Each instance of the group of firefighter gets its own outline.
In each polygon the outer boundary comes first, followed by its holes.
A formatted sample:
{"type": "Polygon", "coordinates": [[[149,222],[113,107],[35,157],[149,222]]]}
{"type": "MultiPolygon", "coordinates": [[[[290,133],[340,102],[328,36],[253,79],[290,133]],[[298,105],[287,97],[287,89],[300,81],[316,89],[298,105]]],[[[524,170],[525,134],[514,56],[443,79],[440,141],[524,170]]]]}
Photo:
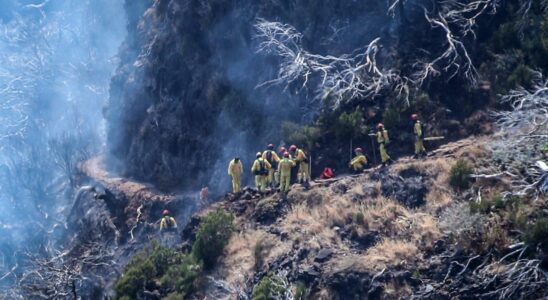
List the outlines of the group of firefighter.
{"type": "MultiPolygon", "coordinates": [[[[266,193],[268,188],[278,188],[280,192],[286,193],[290,190],[290,185],[295,179],[303,185],[308,186],[310,178],[309,160],[304,150],[299,148],[295,145],[291,145],[288,149],[281,147],[278,153],[274,150],[274,144],[269,144],[264,152],[257,152],[255,161],[252,166],[251,170],[255,177],[255,182],[257,190],[262,194],[266,193]]],[[[377,126],[376,139],[379,146],[381,161],[383,167],[391,161],[387,151],[387,146],[390,141],[388,133],[383,124],[380,122],[377,126]]],[[[228,175],[232,177],[232,189],[233,193],[239,193],[241,190],[241,179],[244,169],[240,158],[236,157],[230,161],[228,168],[228,175]]],[[[415,138],[415,158],[426,154],[423,142],[423,131],[421,122],[416,114],[412,114],[411,118],[414,122],[413,130],[415,138]]],[[[361,173],[368,166],[368,161],[362,148],[354,149],[355,156],[349,163],[350,168],[356,173],[361,173]]]]}
{"type": "MultiPolygon", "coordinates": [[[[264,152],[257,152],[256,157],[251,169],[252,172],[255,176],[255,183],[258,190],[261,194],[266,193],[268,188],[278,188],[285,196],[290,189],[290,185],[296,180],[303,185],[308,186],[310,178],[309,160],[304,150],[299,148],[295,145],[291,145],[288,149],[281,147],[278,153],[274,150],[274,144],[269,144],[264,152]]],[[[383,167],[390,163],[391,159],[387,151],[387,146],[390,141],[388,133],[383,124],[380,122],[377,126],[377,131],[374,135],[378,143],[381,161],[383,167]]],[[[244,171],[243,164],[238,156],[230,161],[228,168],[228,175],[232,177],[232,192],[236,194],[241,192],[241,179],[244,171]]],[[[427,154],[423,142],[424,138],[422,125],[417,114],[412,114],[411,118],[414,122],[413,129],[415,140],[414,148],[415,158],[427,154]]],[[[349,167],[356,173],[361,173],[369,164],[368,160],[362,148],[354,149],[355,156],[349,163],[349,167]]],[[[160,222],[160,230],[176,229],[178,224],[167,209],[162,212],[163,217],[160,222]]],[[[200,194],[207,192],[204,187],[200,194]]]]}

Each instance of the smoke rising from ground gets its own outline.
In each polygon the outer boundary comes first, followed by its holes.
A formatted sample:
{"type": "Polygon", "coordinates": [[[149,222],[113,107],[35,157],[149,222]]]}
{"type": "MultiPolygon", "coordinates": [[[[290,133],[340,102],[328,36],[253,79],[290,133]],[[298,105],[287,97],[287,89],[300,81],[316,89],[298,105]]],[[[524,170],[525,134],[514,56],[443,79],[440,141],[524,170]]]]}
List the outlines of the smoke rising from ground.
{"type": "Polygon", "coordinates": [[[55,252],[55,239],[62,235],[67,209],[76,187],[82,184],[76,163],[100,151],[104,142],[104,122],[102,116],[103,103],[107,99],[110,79],[116,63],[117,51],[125,35],[125,14],[122,0],[39,0],[3,0],[0,15],[0,231],[0,285],[14,284],[17,275],[25,268],[24,252],[47,256],[55,252]]]}

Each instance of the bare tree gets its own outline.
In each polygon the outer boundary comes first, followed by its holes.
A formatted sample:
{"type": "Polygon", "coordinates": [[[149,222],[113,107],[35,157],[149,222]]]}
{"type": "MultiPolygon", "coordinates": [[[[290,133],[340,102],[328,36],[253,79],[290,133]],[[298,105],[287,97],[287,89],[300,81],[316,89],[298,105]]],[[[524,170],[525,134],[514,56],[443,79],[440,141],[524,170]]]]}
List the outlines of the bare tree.
{"type": "Polygon", "coordinates": [[[12,295],[22,298],[41,299],[83,299],[82,293],[87,291],[82,291],[83,283],[87,281],[96,284],[100,284],[102,277],[106,277],[113,272],[118,272],[116,268],[118,265],[114,260],[114,253],[104,250],[97,244],[91,244],[86,246],[86,252],[78,257],[72,257],[70,251],[58,252],[54,257],[43,258],[31,253],[26,253],[27,259],[31,266],[19,274],[9,274],[16,277],[16,285],[8,292],[12,295]]]}
{"type": "Polygon", "coordinates": [[[437,13],[430,13],[424,7],[424,14],[426,21],[430,24],[433,29],[438,28],[442,30],[444,34],[445,49],[441,54],[419,60],[413,66],[418,70],[412,75],[418,84],[422,85],[426,79],[440,75],[443,73],[448,75],[448,80],[460,73],[474,85],[477,83],[478,74],[464,41],[467,36],[476,38],[475,31],[479,17],[485,14],[496,14],[500,0],[474,0],[470,1],[454,0],[448,0],[446,1],[436,1],[437,5],[437,13]]]}
{"type": "Polygon", "coordinates": [[[521,87],[511,91],[501,98],[501,102],[509,106],[510,110],[493,112],[498,130],[495,136],[495,140],[491,145],[493,166],[491,170],[484,170],[486,174],[480,174],[472,177],[506,177],[510,179],[512,188],[506,195],[532,196],[536,199],[541,195],[548,193],[548,168],[544,161],[543,152],[546,153],[548,141],[548,80],[544,78],[540,72],[536,71],[532,89],[528,89],[521,87]]]}
{"type": "MultiPolygon", "coordinates": [[[[520,16],[520,18],[517,23],[517,28],[520,38],[523,39],[525,33],[525,29],[529,21],[528,18],[531,10],[534,4],[534,0],[518,0],[519,8],[517,12],[520,16]]],[[[539,3],[540,7],[543,11],[545,15],[548,15],[548,0],[540,0],[539,3]]]]}
{"type": "MultiPolygon", "coordinates": [[[[255,25],[257,32],[255,37],[261,41],[258,52],[274,54],[281,59],[277,78],[260,84],[259,87],[272,84],[282,84],[287,88],[297,83],[302,88],[312,86],[317,100],[331,100],[334,107],[351,100],[377,97],[388,91],[394,93],[397,98],[408,104],[411,91],[418,89],[427,79],[445,74],[449,80],[458,75],[464,76],[471,84],[477,84],[478,74],[464,40],[476,38],[475,30],[480,17],[486,14],[495,14],[501,0],[447,0],[434,2],[435,9],[431,12],[424,8],[424,16],[434,33],[439,30],[443,33],[440,37],[444,45],[440,53],[423,51],[426,55],[414,62],[409,62],[413,70],[409,75],[395,68],[381,65],[377,60],[381,39],[378,37],[369,42],[366,46],[351,53],[338,56],[313,54],[302,48],[302,34],[290,25],[259,19],[255,25]]],[[[409,3],[404,0],[388,0],[387,13],[393,17],[398,9],[403,15],[403,6],[409,3]]],[[[328,39],[336,41],[337,29],[328,39]]]]}
{"type": "Polygon", "coordinates": [[[286,90],[291,84],[297,83],[303,88],[316,83],[314,89],[317,100],[331,100],[334,106],[357,98],[374,97],[380,94],[385,89],[396,86],[401,93],[407,92],[406,83],[395,70],[382,68],[377,61],[377,56],[379,49],[380,38],[373,39],[365,48],[356,50],[352,53],[338,56],[314,54],[304,50],[301,43],[302,35],[293,27],[287,24],[259,19],[255,26],[257,33],[255,37],[261,40],[258,52],[274,54],[280,58],[280,65],[277,78],[263,83],[257,87],[274,84],[283,84],[286,90]]]}

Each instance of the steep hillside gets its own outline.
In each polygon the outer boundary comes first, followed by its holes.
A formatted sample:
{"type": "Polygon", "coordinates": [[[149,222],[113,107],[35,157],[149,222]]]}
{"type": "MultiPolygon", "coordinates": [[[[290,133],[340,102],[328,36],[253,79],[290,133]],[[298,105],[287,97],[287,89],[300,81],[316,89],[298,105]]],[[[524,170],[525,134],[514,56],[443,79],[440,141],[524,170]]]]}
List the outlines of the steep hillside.
{"type": "MultiPolygon", "coordinates": [[[[182,233],[182,253],[190,251],[203,220],[219,208],[234,215],[235,231],[212,269],[201,271],[185,284],[186,297],[192,299],[212,298],[217,299],[492,299],[520,299],[545,296],[548,277],[534,248],[546,246],[527,238],[527,231],[539,216],[537,212],[547,205],[545,197],[534,201],[526,199],[495,200],[507,184],[503,181],[483,179],[460,191],[453,184],[456,162],[464,160],[478,170],[487,162],[485,144],[490,140],[486,137],[473,137],[442,146],[423,161],[403,157],[387,169],[376,168],[359,175],[315,181],[308,190],[295,184],[285,199],[278,193],[263,198],[247,187],[241,195],[230,195],[194,216],[182,233]]],[[[136,295],[155,294],[159,300],[171,291],[163,286],[151,282],[136,295]]]]}

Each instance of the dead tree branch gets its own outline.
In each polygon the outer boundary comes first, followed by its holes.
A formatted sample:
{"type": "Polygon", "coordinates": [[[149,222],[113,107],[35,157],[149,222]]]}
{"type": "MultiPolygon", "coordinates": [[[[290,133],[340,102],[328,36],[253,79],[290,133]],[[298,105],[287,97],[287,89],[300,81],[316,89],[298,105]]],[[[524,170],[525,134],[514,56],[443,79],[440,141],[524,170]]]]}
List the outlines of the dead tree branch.
{"type": "Polygon", "coordinates": [[[510,106],[510,110],[493,112],[498,130],[495,141],[491,145],[495,170],[491,173],[503,173],[510,179],[512,186],[511,194],[522,196],[530,196],[536,199],[542,194],[546,194],[548,189],[548,171],[542,157],[548,138],[548,80],[543,78],[541,72],[535,72],[536,77],[533,83],[533,88],[529,90],[522,87],[512,91],[507,95],[501,97],[501,102],[510,106]]]}
{"type": "Polygon", "coordinates": [[[298,83],[301,88],[308,87],[314,83],[318,85],[314,89],[317,100],[331,100],[334,106],[359,98],[374,97],[380,94],[383,90],[395,86],[400,94],[408,93],[407,79],[402,79],[396,71],[391,69],[385,70],[377,63],[377,55],[379,51],[380,38],[375,38],[363,49],[357,50],[350,54],[338,56],[313,54],[303,49],[301,42],[303,35],[290,25],[259,19],[255,26],[257,32],[255,37],[261,41],[258,52],[272,54],[280,57],[280,66],[277,78],[263,83],[257,87],[272,85],[284,85],[284,90],[288,89],[290,85],[298,83]]]}

